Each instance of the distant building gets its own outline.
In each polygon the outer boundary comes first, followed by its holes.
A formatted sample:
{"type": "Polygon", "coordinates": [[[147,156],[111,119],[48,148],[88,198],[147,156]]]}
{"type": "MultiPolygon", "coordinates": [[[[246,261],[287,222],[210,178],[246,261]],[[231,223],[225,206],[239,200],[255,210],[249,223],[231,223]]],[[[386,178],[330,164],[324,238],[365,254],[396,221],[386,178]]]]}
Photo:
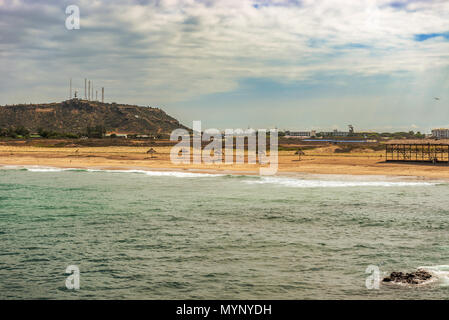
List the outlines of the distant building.
{"type": "Polygon", "coordinates": [[[313,131],[285,131],[285,137],[288,138],[297,138],[302,139],[314,137],[316,136],[316,134],[315,130],[311,130],[313,131]]]}
{"type": "Polygon", "coordinates": [[[448,139],[449,137],[449,129],[443,128],[437,128],[439,129],[434,129],[430,132],[432,132],[432,137],[439,139],[448,139]]]}
{"type": "Polygon", "coordinates": [[[310,137],[310,132],[308,131],[287,131],[285,132],[286,136],[295,137],[310,137]]]}
{"type": "Polygon", "coordinates": [[[321,136],[327,136],[342,137],[346,137],[350,135],[350,132],[345,132],[336,130],[329,132],[320,132],[321,136]]]}

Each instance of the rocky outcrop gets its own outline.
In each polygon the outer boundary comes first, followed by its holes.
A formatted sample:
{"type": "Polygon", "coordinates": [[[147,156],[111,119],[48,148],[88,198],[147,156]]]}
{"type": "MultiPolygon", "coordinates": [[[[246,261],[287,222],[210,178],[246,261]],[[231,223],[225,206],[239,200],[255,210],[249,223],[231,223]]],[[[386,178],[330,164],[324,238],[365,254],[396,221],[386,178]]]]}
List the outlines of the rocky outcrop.
{"type": "Polygon", "coordinates": [[[417,271],[409,273],[397,272],[392,272],[389,276],[384,278],[383,281],[384,282],[399,283],[415,285],[424,283],[432,278],[432,275],[428,272],[424,270],[420,269],[417,270],[417,271]]]}

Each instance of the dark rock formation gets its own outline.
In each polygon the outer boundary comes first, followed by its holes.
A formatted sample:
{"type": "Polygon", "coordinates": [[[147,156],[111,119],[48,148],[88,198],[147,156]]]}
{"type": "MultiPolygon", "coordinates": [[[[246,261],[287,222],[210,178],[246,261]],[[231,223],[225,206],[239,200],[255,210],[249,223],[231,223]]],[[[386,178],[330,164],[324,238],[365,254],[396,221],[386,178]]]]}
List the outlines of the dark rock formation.
{"type": "Polygon", "coordinates": [[[428,272],[424,270],[420,269],[417,270],[417,271],[409,273],[397,272],[392,272],[389,277],[384,277],[383,282],[403,283],[406,284],[420,284],[432,278],[432,275],[428,272]]]}

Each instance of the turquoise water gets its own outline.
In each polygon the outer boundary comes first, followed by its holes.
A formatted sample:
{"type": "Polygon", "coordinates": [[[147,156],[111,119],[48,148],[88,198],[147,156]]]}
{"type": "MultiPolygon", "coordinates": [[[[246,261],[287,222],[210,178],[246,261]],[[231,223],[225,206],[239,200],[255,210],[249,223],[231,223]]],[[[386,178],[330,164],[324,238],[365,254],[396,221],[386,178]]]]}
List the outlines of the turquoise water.
{"type": "Polygon", "coordinates": [[[317,176],[262,178],[258,177],[158,172],[121,172],[44,169],[0,169],[0,299],[304,299],[446,299],[449,295],[449,288],[443,271],[435,284],[418,288],[380,286],[380,290],[368,290],[365,285],[367,265],[376,265],[384,272],[413,270],[420,266],[437,266],[449,264],[449,184],[386,178],[317,176]],[[65,268],[76,264],[80,270],[80,291],[67,290],[65,268]]]}

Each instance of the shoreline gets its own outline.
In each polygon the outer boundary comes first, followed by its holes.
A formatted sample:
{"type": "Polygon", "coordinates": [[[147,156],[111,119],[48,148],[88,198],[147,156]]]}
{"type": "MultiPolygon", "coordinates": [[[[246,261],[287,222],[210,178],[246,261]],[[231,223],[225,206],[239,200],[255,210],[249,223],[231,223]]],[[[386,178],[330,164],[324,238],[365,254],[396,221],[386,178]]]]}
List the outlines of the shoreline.
{"type": "MultiPolygon", "coordinates": [[[[259,175],[260,164],[239,164],[173,164],[170,160],[170,147],[155,147],[157,153],[153,156],[146,155],[147,147],[94,147],[58,148],[18,146],[12,147],[0,146],[0,166],[30,166],[62,168],[109,170],[132,170],[165,171],[233,175],[259,175]]],[[[300,177],[309,175],[354,176],[382,177],[400,179],[449,181],[449,166],[408,163],[388,163],[384,161],[383,152],[365,152],[341,154],[335,154],[324,148],[320,150],[312,150],[308,152],[299,161],[292,151],[279,151],[279,163],[277,173],[273,176],[300,177]]]]}
{"type": "Polygon", "coordinates": [[[320,173],[298,172],[290,172],[286,171],[282,172],[278,172],[274,175],[260,175],[252,171],[234,170],[223,170],[205,169],[185,168],[181,169],[177,168],[170,168],[156,167],[150,168],[146,167],[126,166],[115,167],[103,166],[87,167],[89,166],[76,167],[37,165],[27,165],[21,164],[13,165],[0,163],[0,170],[20,170],[24,169],[39,172],[49,172],[60,169],[63,171],[103,171],[108,172],[115,171],[123,173],[129,172],[131,173],[136,172],[179,173],[204,175],[223,176],[229,175],[242,176],[275,177],[279,178],[306,179],[319,180],[320,177],[325,180],[352,181],[356,180],[363,181],[376,181],[403,182],[414,182],[418,181],[427,182],[449,182],[449,178],[434,179],[429,177],[417,176],[390,175],[374,174],[354,174],[342,173],[338,174],[334,173],[330,174],[320,173]]]}

